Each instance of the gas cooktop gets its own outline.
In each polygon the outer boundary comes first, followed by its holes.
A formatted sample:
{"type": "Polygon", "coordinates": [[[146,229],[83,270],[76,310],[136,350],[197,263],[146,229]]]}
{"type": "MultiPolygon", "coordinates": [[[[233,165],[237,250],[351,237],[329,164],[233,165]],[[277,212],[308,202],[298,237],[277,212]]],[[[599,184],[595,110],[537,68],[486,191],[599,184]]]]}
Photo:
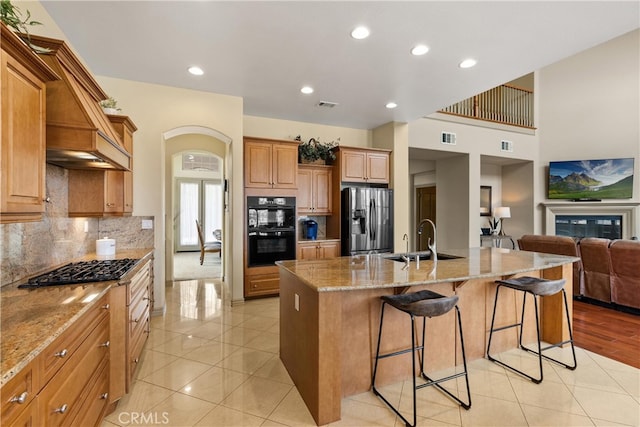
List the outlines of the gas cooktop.
{"type": "Polygon", "coordinates": [[[129,258],[109,260],[96,260],[72,263],[65,265],[50,272],[29,279],[27,283],[22,284],[17,287],[21,288],[34,288],[46,286],[50,286],[96,282],[118,280],[134,266],[138,260],[129,258]]]}

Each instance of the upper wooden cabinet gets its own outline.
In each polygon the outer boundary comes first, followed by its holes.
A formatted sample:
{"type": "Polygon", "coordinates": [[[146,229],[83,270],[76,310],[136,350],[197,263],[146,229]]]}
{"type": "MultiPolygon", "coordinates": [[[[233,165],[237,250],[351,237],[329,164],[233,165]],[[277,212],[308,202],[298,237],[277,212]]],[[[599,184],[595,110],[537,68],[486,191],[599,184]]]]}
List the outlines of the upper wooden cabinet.
{"type": "Polygon", "coordinates": [[[285,141],[246,137],[244,141],[244,175],[246,188],[268,188],[297,189],[298,151],[298,141],[285,141]]]}
{"type": "Polygon", "coordinates": [[[298,165],[298,190],[296,202],[299,214],[328,215],[332,215],[332,195],[331,191],[332,185],[332,166],[325,166],[298,165]]]}
{"type": "Polygon", "coordinates": [[[357,182],[377,184],[388,184],[390,179],[389,162],[390,154],[390,150],[374,149],[363,149],[352,147],[339,147],[337,150],[338,163],[340,170],[342,182],[357,182]]]}
{"type": "MultiPolygon", "coordinates": [[[[118,115],[107,115],[122,144],[125,149],[131,156],[131,169],[133,170],[133,133],[138,129],[128,116],[118,115]]],[[[123,195],[124,199],[123,210],[124,214],[131,214],[133,211],[133,172],[131,171],[122,171],[123,187],[123,195]]]]}
{"type": "Polygon", "coordinates": [[[1,161],[0,194],[0,223],[14,222],[39,221],[42,217],[46,195],[45,179],[46,169],[46,82],[58,79],[58,76],[11,31],[4,24],[0,24],[1,29],[0,50],[0,118],[1,122],[0,157],[1,161]]]}
{"type": "Polygon", "coordinates": [[[69,170],[69,194],[68,209],[70,217],[87,217],[120,216],[125,215],[124,202],[124,171],[84,170],[69,170]]]}

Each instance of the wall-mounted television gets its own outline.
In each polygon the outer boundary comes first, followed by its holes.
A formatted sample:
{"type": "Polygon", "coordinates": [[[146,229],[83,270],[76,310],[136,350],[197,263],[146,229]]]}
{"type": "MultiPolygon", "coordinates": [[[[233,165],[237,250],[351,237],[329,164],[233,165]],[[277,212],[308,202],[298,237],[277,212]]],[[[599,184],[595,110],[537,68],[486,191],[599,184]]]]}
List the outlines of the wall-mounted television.
{"type": "Polygon", "coordinates": [[[634,158],[625,158],[621,159],[582,160],[574,161],[553,161],[549,163],[548,199],[557,199],[590,200],[615,199],[627,199],[633,197],[634,158]]]}

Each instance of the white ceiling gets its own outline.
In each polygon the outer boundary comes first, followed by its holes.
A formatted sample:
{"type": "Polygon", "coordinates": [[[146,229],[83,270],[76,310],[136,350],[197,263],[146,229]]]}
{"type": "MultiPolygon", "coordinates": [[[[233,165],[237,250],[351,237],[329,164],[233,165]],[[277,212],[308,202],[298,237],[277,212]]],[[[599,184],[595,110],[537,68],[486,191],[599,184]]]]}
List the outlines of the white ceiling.
{"type": "Polygon", "coordinates": [[[367,129],[392,121],[411,121],[465,98],[516,78],[640,27],[640,1],[465,2],[400,1],[285,1],[226,1],[44,1],[43,5],[93,72],[97,75],[154,83],[243,97],[244,113],[250,115],[367,129]],[[357,25],[366,25],[372,31],[366,40],[353,40],[348,33],[357,25]],[[431,49],[424,57],[413,57],[408,51],[417,43],[426,43],[431,49]],[[478,59],[478,66],[465,70],[458,68],[458,62],[467,57],[478,59]],[[205,69],[205,75],[196,78],[185,70],[194,63],[205,69]],[[317,107],[319,101],[338,102],[338,106],[331,109],[317,107]],[[304,85],[312,85],[316,92],[304,96],[299,90],[304,85]],[[390,100],[400,105],[394,111],[384,108],[390,100]]]}

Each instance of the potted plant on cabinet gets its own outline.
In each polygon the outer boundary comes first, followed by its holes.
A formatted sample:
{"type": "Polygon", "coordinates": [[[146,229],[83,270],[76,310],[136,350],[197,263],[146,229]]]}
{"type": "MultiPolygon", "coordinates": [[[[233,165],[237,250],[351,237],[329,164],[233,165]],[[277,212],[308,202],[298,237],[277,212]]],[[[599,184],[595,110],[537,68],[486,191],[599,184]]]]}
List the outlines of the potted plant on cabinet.
{"type": "Polygon", "coordinates": [[[121,110],[121,109],[117,107],[117,102],[113,97],[109,97],[108,99],[100,101],[100,105],[102,108],[105,114],[118,114],[121,110]]]}
{"type": "MultiPolygon", "coordinates": [[[[336,141],[326,142],[320,142],[318,138],[310,138],[308,142],[301,143],[298,147],[299,163],[325,164],[337,159],[332,149],[339,145],[340,137],[336,141]]],[[[300,134],[294,140],[301,141],[300,134]]]]}
{"type": "Polygon", "coordinates": [[[32,44],[30,39],[30,35],[28,30],[29,26],[42,25],[40,22],[29,19],[32,17],[28,9],[26,12],[26,17],[22,18],[22,13],[19,8],[13,5],[10,0],[0,0],[0,21],[15,32],[35,53],[45,53],[50,51],[49,49],[40,47],[32,44]]]}

